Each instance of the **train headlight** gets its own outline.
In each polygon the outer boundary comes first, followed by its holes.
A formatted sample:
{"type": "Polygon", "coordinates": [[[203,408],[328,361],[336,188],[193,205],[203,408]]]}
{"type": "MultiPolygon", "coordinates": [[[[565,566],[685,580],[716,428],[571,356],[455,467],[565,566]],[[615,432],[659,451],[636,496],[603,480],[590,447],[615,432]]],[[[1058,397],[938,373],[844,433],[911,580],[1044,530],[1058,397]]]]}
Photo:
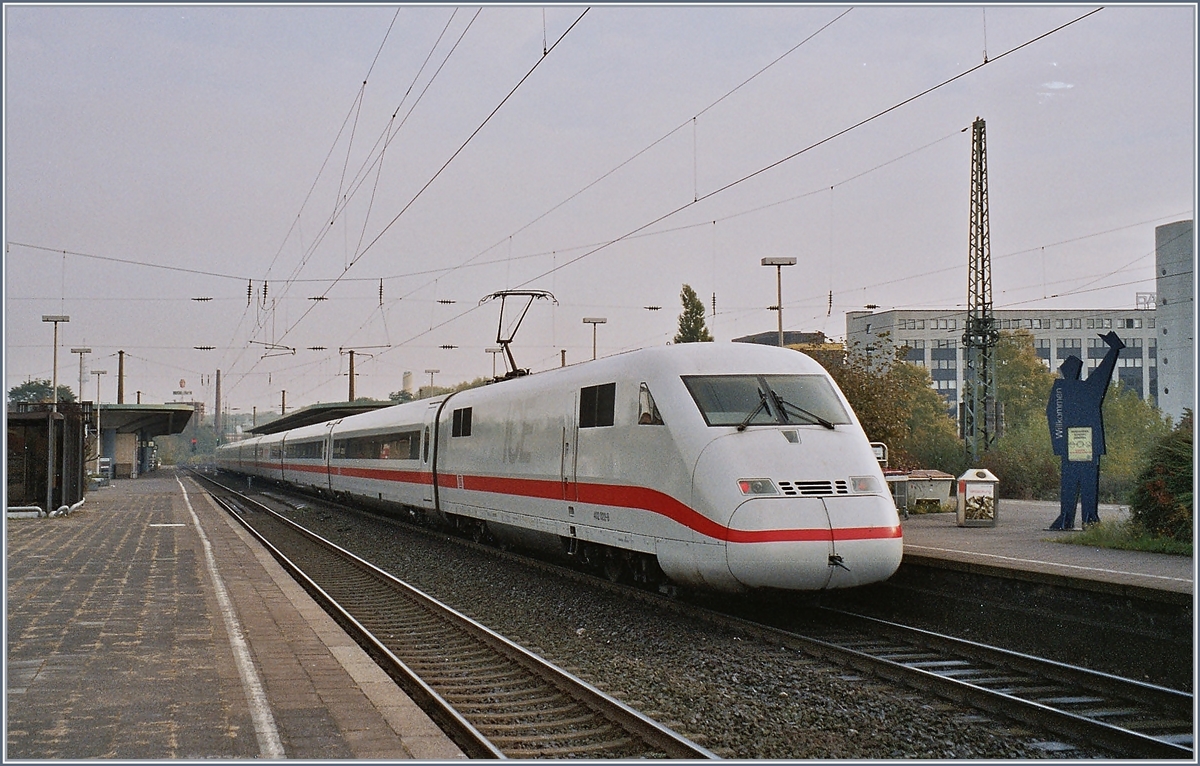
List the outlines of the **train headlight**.
{"type": "Polygon", "coordinates": [[[738,484],[739,488],[743,495],[775,495],[779,494],[778,490],[774,484],[770,479],[739,479],[738,484]]]}
{"type": "Polygon", "coordinates": [[[877,494],[881,492],[878,482],[874,477],[868,476],[859,476],[855,477],[850,477],[851,486],[853,493],[868,494],[877,494]]]}

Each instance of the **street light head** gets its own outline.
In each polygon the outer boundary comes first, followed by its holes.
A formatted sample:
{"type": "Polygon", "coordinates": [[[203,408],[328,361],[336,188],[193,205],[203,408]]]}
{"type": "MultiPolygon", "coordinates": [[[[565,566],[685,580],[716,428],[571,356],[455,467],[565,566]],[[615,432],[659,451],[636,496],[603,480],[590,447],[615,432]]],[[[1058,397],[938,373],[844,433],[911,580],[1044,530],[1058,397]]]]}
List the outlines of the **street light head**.
{"type": "Polygon", "coordinates": [[[761,265],[766,266],[788,266],[795,265],[798,260],[794,257],[766,257],[761,259],[761,265]]]}
{"type": "Polygon", "coordinates": [[[107,374],[107,370],[92,370],[92,374],[98,375],[102,375],[107,374]]]}
{"type": "Polygon", "coordinates": [[[601,317],[586,317],[582,319],[583,323],[595,324],[599,324],[606,323],[608,319],[601,317]]]}
{"type": "Polygon", "coordinates": [[[73,348],[69,350],[72,353],[78,353],[82,354],[87,353],[92,353],[92,348],[73,348]]]}
{"type": "Polygon", "coordinates": [[[52,322],[56,323],[61,322],[69,322],[70,320],[69,316],[65,315],[42,315],[42,321],[47,323],[52,322]]]}

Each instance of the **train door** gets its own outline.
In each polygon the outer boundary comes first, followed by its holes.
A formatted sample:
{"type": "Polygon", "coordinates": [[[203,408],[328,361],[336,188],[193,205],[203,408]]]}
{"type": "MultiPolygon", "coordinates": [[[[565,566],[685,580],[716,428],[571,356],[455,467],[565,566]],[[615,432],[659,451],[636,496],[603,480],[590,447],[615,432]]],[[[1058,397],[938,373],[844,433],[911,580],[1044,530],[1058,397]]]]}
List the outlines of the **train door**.
{"type": "Polygon", "coordinates": [[[422,498],[427,507],[433,507],[434,503],[433,453],[436,428],[436,419],[440,403],[428,405],[425,415],[422,433],[421,462],[420,470],[421,474],[422,498]]]}
{"type": "Polygon", "coordinates": [[[578,501],[578,488],[577,477],[578,403],[576,394],[569,399],[569,406],[565,415],[562,428],[561,477],[564,501],[578,501]]]}
{"type": "Polygon", "coordinates": [[[333,444],[332,433],[334,429],[341,422],[341,418],[330,422],[326,431],[323,449],[323,456],[325,464],[325,489],[331,493],[333,492],[332,472],[331,463],[333,451],[333,444]]]}

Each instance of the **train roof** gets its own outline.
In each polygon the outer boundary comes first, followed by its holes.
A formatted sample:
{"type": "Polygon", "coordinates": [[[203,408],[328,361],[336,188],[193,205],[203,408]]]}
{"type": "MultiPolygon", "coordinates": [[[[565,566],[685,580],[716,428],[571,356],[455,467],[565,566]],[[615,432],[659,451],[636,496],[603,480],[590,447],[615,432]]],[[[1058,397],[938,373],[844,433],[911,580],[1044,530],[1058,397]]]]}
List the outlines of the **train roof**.
{"type": "MultiPolygon", "coordinates": [[[[708,342],[657,346],[623,352],[610,356],[500,381],[481,388],[467,389],[458,393],[473,395],[498,390],[503,391],[558,379],[564,382],[618,377],[636,371],[644,375],[653,370],[660,375],[793,374],[797,373],[824,374],[824,368],[809,356],[796,350],[765,345],[728,342],[708,342]]],[[[338,429],[362,432],[394,426],[396,414],[379,411],[391,407],[406,408],[414,423],[419,422],[425,407],[439,403],[448,395],[440,395],[403,404],[387,403],[336,403],[312,406],[252,430],[260,438],[337,419],[353,418],[338,429]]],[[[297,438],[316,435],[316,431],[297,434],[297,438]]]]}

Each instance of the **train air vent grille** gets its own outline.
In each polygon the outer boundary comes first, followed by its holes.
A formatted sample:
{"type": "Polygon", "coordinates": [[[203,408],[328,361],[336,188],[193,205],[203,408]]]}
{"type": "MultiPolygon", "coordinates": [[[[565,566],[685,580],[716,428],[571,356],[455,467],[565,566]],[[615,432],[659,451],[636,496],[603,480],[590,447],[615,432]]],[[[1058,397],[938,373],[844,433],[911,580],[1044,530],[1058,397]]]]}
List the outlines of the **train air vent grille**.
{"type": "Polygon", "coordinates": [[[837,481],[798,481],[792,482],[780,481],[779,486],[782,493],[786,496],[828,496],[849,494],[848,485],[845,480],[837,481]]]}

